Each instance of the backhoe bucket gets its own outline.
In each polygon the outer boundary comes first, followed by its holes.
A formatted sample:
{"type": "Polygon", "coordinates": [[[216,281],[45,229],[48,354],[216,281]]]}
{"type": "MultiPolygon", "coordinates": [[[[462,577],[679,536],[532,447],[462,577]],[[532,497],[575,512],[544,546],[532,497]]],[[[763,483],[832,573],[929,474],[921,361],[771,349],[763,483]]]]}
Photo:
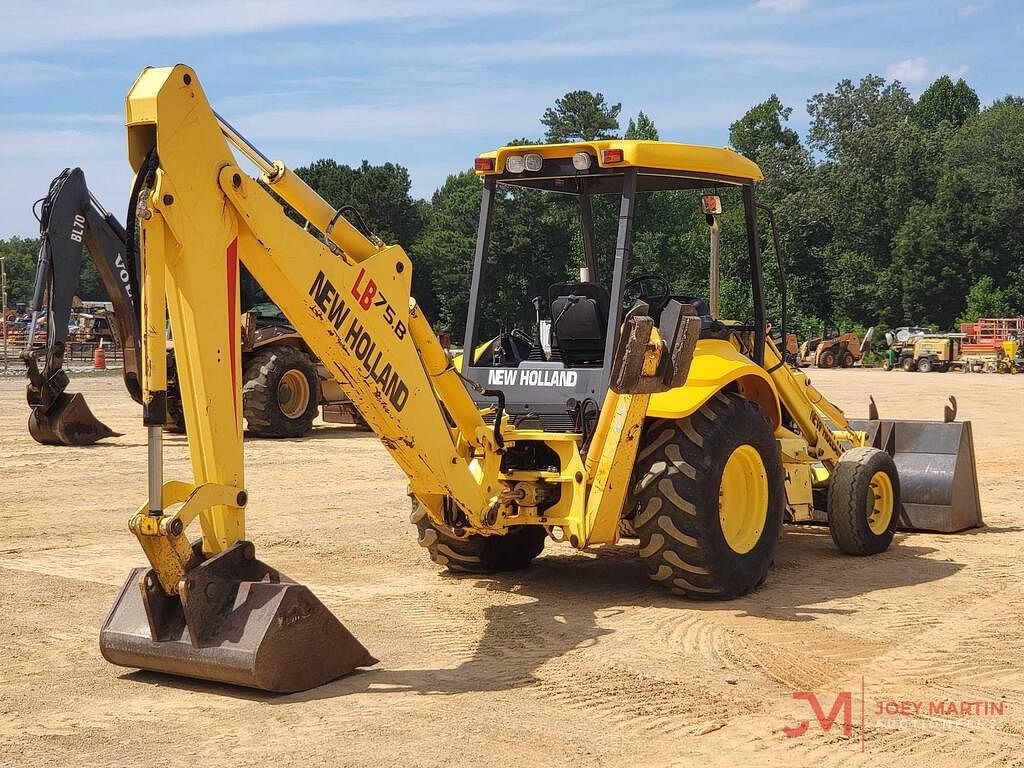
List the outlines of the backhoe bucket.
{"type": "Polygon", "coordinates": [[[68,394],[62,392],[51,405],[45,409],[33,406],[28,425],[31,436],[39,443],[50,445],[83,446],[92,444],[103,438],[121,436],[94,416],[81,393],[68,394]]]}
{"type": "Polygon", "coordinates": [[[902,529],[951,533],[983,525],[977,479],[971,422],[912,421],[879,419],[875,420],[850,420],[852,428],[866,431],[870,443],[892,455],[899,474],[902,503],[898,526],[902,529]]]}
{"type": "Polygon", "coordinates": [[[151,568],[134,568],[100,631],[100,646],[103,656],[112,664],[193,678],[198,678],[286,694],[314,688],[362,667],[378,663],[307,587],[294,582],[255,558],[253,544],[241,542],[187,571],[179,586],[179,595],[166,596],[151,568]]]}

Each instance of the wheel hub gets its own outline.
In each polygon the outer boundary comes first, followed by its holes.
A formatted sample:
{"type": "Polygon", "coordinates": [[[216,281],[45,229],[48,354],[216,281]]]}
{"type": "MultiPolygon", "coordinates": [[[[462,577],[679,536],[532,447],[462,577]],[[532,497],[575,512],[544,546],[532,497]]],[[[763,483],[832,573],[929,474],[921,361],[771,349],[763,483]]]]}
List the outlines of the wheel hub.
{"type": "Polygon", "coordinates": [[[752,445],[741,445],[734,450],[727,461],[722,474],[719,497],[720,521],[723,534],[728,545],[737,553],[744,554],[752,550],[759,540],[766,524],[768,508],[768,481],[766,469],[758,451],[752,445]]]}
{"type": "Polygon", "coordinates": [[[884,534],[891,522],[894,511],[894,495],[892,483],[887,473],[880,471],[874,474],[871,479],[867,496],[868,524],[871,531],[876,535],[884,534]]]}
{"type": "Polygon", "coordinates": [[[301,417],[308,406],[309,396],[309,383],[301,370],[292,369],[285,372],[278,383],[277,392],[278,403],[285,416],[293,419],[301,417]]]}

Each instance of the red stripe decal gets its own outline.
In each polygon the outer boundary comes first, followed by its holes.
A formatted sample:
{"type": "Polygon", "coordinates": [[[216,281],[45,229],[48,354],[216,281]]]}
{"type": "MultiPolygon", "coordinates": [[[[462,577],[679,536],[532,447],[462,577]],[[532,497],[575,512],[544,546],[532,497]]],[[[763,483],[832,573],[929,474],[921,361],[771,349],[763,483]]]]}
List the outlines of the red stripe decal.
{"type": "Polygon", "coordinates": [[[227,317],[232,385],[232,401],[236,422],[238,421],[238,385],[237,362],[239,342],[236,335],[239,319],[237,304],[237,295],[238,291],[237,278],[238,271],[237,240],[236,236],[227,247],[226,256],[227,290],[227,300],[228,310],[227,317]]]}

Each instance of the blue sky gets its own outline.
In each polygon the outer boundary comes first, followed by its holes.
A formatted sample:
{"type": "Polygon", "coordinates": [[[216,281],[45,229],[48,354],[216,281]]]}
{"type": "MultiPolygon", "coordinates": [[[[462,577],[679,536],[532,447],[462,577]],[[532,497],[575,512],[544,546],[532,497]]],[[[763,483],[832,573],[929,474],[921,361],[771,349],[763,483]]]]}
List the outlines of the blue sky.
{"type": "Polygon", "coordinates": [[[730,122],[775,91],[794,111],[792,123],[802,134],[806,128],[805,99],[847,77],[857,79],[870,71],[899,79],[916,95],[940,74],[964,75],[986,104],[1009,93],[1024,94],[1024,4],[1013,0],[891,0],[887,2],[804,0],[720,0],[716,2],[614,2],[575,0],[336,0],[181,0],[163,3],[0,0],[0,72],[0,169],[0,236],[36,234],[31,205],[64,166],[81,165],[95,194],[121,218],[131,182],[125,151],[122,99],[142,67],[183,62],[195,67],[213,105],[267,153],[295,167],[324,156],[346,163],[395,161],[411,169],[414,195],[428,198],[450,173],[470,166],[474,156],[514,137],[543,135],[537,118],[560,94],[579,88],[600,91],[623,106],[623,123],[641,108],[653,118],[664,140],[726,144],[730,122]]]}

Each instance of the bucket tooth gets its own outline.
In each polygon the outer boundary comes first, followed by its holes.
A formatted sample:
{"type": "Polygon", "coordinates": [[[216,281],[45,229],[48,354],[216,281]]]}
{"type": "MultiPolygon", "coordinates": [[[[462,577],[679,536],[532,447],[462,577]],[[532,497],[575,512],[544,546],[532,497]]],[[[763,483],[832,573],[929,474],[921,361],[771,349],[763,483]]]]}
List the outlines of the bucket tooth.
{"type": "Polygon", "coordinates": [[[51,445],[84,446],[92,444],[103,438],[121,436],[94,416],[81,393],[68,394],[63,392],[45,409],[34,406],[29,417],[29,433],[39,443],[51,445]]]}
{"type": "Polygon", "coordinates": [[[151,569],[133,569],[102,628],[99,641],[103,656],[113,664],[181,676],[211,680],[285,694],[317,687],[359,668],[378,663],[366,649],[304,585],[298,584],[255,558],[253,544],[241,542],[187,571],[179,586],[180,596],[166,596],[151,569]]]}
{"type": "Polygon", "coordinates": [[[902,529],[952,533],[984,525],[981,512],[971,422],[894,420],[882,419],[873,421],[850,420],[852,428],[866,431],[870,444],[892,455],[899,474],[902,506],[898,527],[902,529]]]}

